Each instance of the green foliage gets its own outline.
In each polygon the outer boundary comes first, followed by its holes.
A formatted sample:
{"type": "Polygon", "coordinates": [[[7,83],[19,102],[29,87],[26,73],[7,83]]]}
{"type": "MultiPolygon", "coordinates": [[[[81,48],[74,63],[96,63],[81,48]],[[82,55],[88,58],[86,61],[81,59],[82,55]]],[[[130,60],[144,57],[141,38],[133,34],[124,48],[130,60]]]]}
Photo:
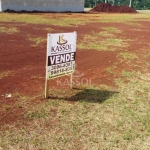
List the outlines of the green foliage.
{"type": "MultiPolygon", "coordinates": [[[[129,6],[130,2],[131,1],[131,7],[132,7],[137,10],[150,9],[150,2],[149,0],[107,0],[107,3],[109,3],[113,5],[120,6],[124,5],[129,6]]],[[[93,7],[99,3],[105,2],[105,0],[85,0],[85,7],[93,7]]]]}

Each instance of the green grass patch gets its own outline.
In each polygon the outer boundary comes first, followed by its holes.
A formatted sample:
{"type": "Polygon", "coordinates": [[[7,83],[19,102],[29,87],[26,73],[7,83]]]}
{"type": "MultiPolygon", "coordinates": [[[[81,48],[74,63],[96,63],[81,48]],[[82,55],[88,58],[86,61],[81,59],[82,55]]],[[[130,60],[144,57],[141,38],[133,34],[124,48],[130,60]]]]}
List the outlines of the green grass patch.
{"type": "Polygon", "coordinates": [[[118,54],[118,57],[120,57],[124,59],[125,60],[129,60],[138,59],[138,57],[135,53],[127,52],[122,52],[118,54]]]}
{"type": "MultiPolygon", "coordinates": [[[[64,26],[72,26],[80,24],[84,24],[89,21],[87,20],[82,19],[84,18],[72,17],[74,16],[70,17],[69,15],[63,15],[61,18],[60,14],[55,14],[55,16],[54,18],[54,14],[47,14],[43,15],[35,14],[15,14],[5,13],[1,13],[0,16],[0,21],[3,22],[19,22],[33,24],[45,24],[49,25],[64,26]]],[[[74,15],[76,14],[71,14],[74,15]]]]}
{"type": "Polygon", "coordinates": [[[44,149],[48,150],[50,146],[52,150],[53,149],[98,149],[101,144],[105,150],[110,147],[114,149],[118,148],[119,149],[126,148],[127,145],[132,145],[132,148],[137,149],[141,149],[145,146],[148,150],[149,145],[150,127],[150,110],[149,106],[150,102],[149,95],[150,94],[149,83],[142,79],[145,75],[140,74],[134,78],[130,78],[130,81],[128,83],[118,82],[119,83],[117,91],[110,87],[110,88],[106,86],[89,88],[90,89],[84,89],[69,91],[66,89],[58,91],[54,89],[51,92],[50,99],[42,103],[32,107],[27,113],[24,117],[30,119],[27,127],[23,125],[18,122],[17,129],[13,126],[9,126],[9,130],[1,130],[1,146],[4,150],[11,146],[14,150],[22,146],[22,148],[33,147],[37,149],[44,149]],[[72,104],[69,100],[75,100],[75,103],[72,104]],[[64,97],[60,97],[59,93],[63,94],[64,92],[64,97]],[[73,99],[67,97],[67,92],[73,99]],[[101,100],[103,101],[96,101],[101,100]]]}
{"type": "Polygon", "coordinates": [[[133,78],[132,77],[134,76],[134,72],[124,70],[123,69],[121,73],[123,77],[133,78]]]}
{"type": "Polygon", "coordinates": [[[124,41],[126,41],[125,39],[110,37],[103,39],[99,39],[99,36],[85,35],[82,42],[80,41],[79,45],[78,43],[78,48],[85,49],[93,49],[103,51],[112,51],[116,50],[116,47],[121,47],[119,48],[126,47],[129,45],[124,41]]]}
{"type": "MultiPolygon", "coordinates": [[[[137,71],[131,71],[124,69],[118,75],[114,73],[119,65],[120,61],[105,69],[108,73],[115,74],[115,87],[110,87],[106,85],[99,85],[84,86],[71,90],[63,88],[61,89],[50,89],[49,99],[45,100],[43,99],[44,95],[29,97],[22,95],[17,91],[11,95],[16,100],[16,104],[14,105],[25,110],[21,115],[18,121],[17,121],[12,124],[2,126],[0,130],[0,149],[33,149],[54,150],[58,149],[73,150],[82,150],[86,149],[93,150],[103,149],[126,150],[136,150],[149,149],[150,133],[150,84],[149,86],[150,76],[148,68],[145,69],[148,73],[143,74],[137,71]]],[[[73,25],[70,20],[75,18],[73,23],[76,27],[81,20],[84,24],[83,18],[90,20],[90,16],[95,22],[102,21],[114,22],[121,21],[128,21],[135,20],[141,17],[144,18],[144,15],[134,14],[90,14],[87,18],[78,14],[76,18],[72,14],[72,18],[69,20],[68,17],[71,14],[63,15],[65,19],[61,19],[58,22],[49,14],[41,16],[38,14],[19,14],[18,19],[16,14],[1,13],[0,16],[4,15],[5,19],[0,17],[1,21],[5,22],[18,21],[28,23],[47,24],[64,25],[73,25]],[[77,19],[80,15],[81,19],[77,19]],[[61,23],[66,21],[68,23],[63,23],[61,23]]],[[[121,38],[117,38],[116,34],[121,34],[120,30],[112,27],[102,28],[102,31],[97,33],[92,30],[90,34],[81,35],[81,38],[79,42],[79,47],[83,49],[93,49],[110,51],[123,48],[128,46],[127,43],[128,39],[121,38]]],[[[117,57],[125,62],[132,61],[127,64],[132,70],[131,62],[136,59],[141,68],[143,66],[143,62],[148,58],[149,54],[145,55],[149,51],[145,51],[145,54],[142,58],[134,53],[124,52],[120,52],[117,57]]],[[[41,38],[28,37],[30,41],[37,45],[45,41],[45,39],[41,38]]],[[[0,72],[0,79],[9,76],[11,72],[0,72]]],[[[1,108],[6,111],[12,108],[7,104],[3,104],[1,108]]],[[[42,77],[31,76],[30,79],[41,79],[42,77]]]]}
{"type": "Polygon", "coordinates": [[[99,15],[100,18],[96,20],[98,20],[100,22],[104,22],[108,23],[112,22],[116,22],[120,23],[118,22],[123,22],[127,24],[133,25],[134,26],[138,24],[132,21],[137,21],[139,18],[145,20],[145,21],[150,19],[150,14],[133,14],[135,15],[129,14],[108,14],[106,15],[104,16],[106,17],[102,17],[102,15],[99,15]]]}
{"type": "Polygon", "coordinates": [[[98,33],[97,32],[97,36],[104,37],[116,37],[108,31],[102,31],[98,33]]]}
{"type": "Polygon", "coordinates": [[[8,28],[4,27],[0,27],[0,33],[2,33],[11,34],[20,32],[16,27],[12,27],[8,28]]]}
{"type": "Polygon", "coordinates": [[[49,33],[50,33],[54,30],[51,28],[45,28],[43,29],[49,33]]]}
{"type": "Polygon", "coordinates": [[[107,68],[106,67],[106,71],[109,73],[114,74],[114,70],[116,69],[116,66],[111,66],[107,68]]]}
{"type": "Polygon", "coordinates": [[[2,109],[5,111],[9,111],[7,110],[11,109],[11,106],[6,104],[2,104],[2,109]]]}
{"type": "Polygon", "coordinates": [[[44,109],[40,109],[40,111],[36,110],[38,111],[29,111],[25,116],[25,118],[33,119],[44,118],[48,117],[50,114],[45,111],[44,109]]]}
{"type": "Polygon", "coordinates": [[[89,34],[85,34],[82,38],[82,40],[80,40],[78,45],[77,46],[82,49],[93,49],[103,51],[112,51],[116,50],[116,47],[121,47],[119,48],[126,47],[128,46],[127,41],[129,41],[129,39],[119,38],[117,38],[115,34],[117,33],[121,33],[122,32],[118,29],[113,27],[106,27],[108,28],[103,28],[104,31],[98,32],[93,31],[89,34]]]}
{"type": "Polygon", "coordinates": [[[116,28],[112,27],[107,27],[102,29],[104,29],[104,30],[109,32],[112,33],[122,33],[122,31],[116,28]]]}
{"type": "Polygon", "coordinates": [[[30,37],[28,38],[29,40],[30,41],[34,43],[32,46],[36,46],[44,42],[46,42],[46,39],[44,38],[39,37],[35,38],[30,37]]]}
{"type": "Polygon", "coordinates": [[[0,79],[1,79],[8,76],[13,74],[13,72],[11,71],[3,71],[5,72],[0,72],[0,79]]]}
{"type": "Polygon", "coordinates": [[[67,14],[55,14],[51,13],[47,14],[46,13],[41,15],[37,14],[18,14],[4,13],[0,13],[0,21],[3,22],[18,22],[34,24],[45,24],[49,25],[66,26],[77,26],[82,24],[83,25],[91,21],[92,18],[92,22],[116,22],[123,22],[128,23],[132,25],[138,25],[134,22],[131,22],[142,18],[146,20],[149,20],[150,18],[150,14],[137,14],[133,15],[129,14],[104,14],[106,15],[100,14],[90,14],[87,16],[83,14],[77,14],[73,13],[67,14]]]}

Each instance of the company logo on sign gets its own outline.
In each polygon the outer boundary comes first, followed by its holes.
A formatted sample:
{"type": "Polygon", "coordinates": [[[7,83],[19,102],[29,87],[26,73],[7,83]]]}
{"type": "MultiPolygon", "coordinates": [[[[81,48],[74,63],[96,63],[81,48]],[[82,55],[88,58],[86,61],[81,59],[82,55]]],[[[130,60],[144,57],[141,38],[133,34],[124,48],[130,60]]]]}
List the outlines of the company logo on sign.
{"type": "Polygon", "coordinates": [[[71,44],[67,44],[68,42],[68,41],[64,39],[64,35],[59,35],[59,38],[57,42],[58,45],[56,46],[52,46],[51,50],[52,54],[64,52],[67,52],[72,51],[72,47],[71,44]]]}
{"type": "Polygon", "coordinates": [[[60,35],[59,38],[59,42],[58,40],[57,44],[62,45],[67,43],[67,40],[63,39],[64,35],[60,35]]]}

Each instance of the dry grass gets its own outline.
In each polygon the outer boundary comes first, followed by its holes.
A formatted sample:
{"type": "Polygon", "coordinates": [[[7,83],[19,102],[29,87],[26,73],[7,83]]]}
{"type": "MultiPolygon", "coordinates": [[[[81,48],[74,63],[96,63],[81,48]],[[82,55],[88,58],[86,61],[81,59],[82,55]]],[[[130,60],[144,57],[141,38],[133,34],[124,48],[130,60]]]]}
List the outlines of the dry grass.
{"type": "Polygon", "coordinates": [[[10,75],[11,75],[15,74],[11,71],[2,71],[4,72],[0,72],[0,79],[1,79],[10,75]]]}
{"type": "Polygon", "coordinates": [[[20,32],[16,27],[12,27],[8,28],[4,27],[0,27],[0,33],[4,33],[11,34],[20,32]]]}
{"type": "Polygon", "coordinates": [[[85,34],[83,37],[83,38],[78,45],[78,48],[85,49],[93,49],[101,51],[114,51],[118,49],[118,47],[121,48],[126,47],[128,46],[127,41],[129,41],[129,39],[121,38],[117,38],[117,35],[115,34],[119,34],[123,33],[118,29],[113,27],[110,27],[106,28],[102,28],[102,31],[98,32],[94,32],[93,30],[90,34],[85,34]]]}
{"type": "MultiPolygon", "coordinates": [[[[64,89],[59,90],[57,89],[50,89],[50,98],[36,105],[30,105],[33,99],[16,92],[12,96],[16,98],[18,107],[23,107],[24,111],[21,119],[13,124],[4,126],[0,128],[0,150],[111,150],[149,150],[150,148],[150,99],[150,79],[149,68],[150,64],[143,59],[149,57],[148,51],[145,47],[143,56],[141,56],[137,53],[130,53],[127,51],[122,51],[117,54],[118,62],[105,70],[114,75],[116,87],[110,87],[106,85],[94,86],[87,86],[83,88],[70,90],[64,89]],[[144,74],[136,70],[129,71],[125,69],[122,69],[119,75],[114,71],[120,63],[123,63],[131,68],[138,64],[138,67],[142,67],[144,74]],[[136,64],[132,64],[135,59],[138,63],[136,64]]],[[[117,38],[117,34],[123,33],[119,29],[112,27],[104,28],[98,33],[91,31],[92,36],[88,34],[84,35],[79,43],[79,47],[85,49],[87,45],[92,49],[100,49],[109,51],[109,46],[113,47],[114,51],[118,49],[116,47],[122,48],[127,47],[127,40],[124,38],[117,38]],[[105,40],[101,40],[101,43],[94,42],[97,38],[101,38],[105,37],[105,40]],[[93,40],[93,45],[85,43],[88,40],[93,40]]],[[[73,17],[69,20],[66,14],[65,14],[67,25],[70,25],[72,20],[76,17],[73,23],[77,26],[83,18],[81,17],[94,18],[98,19],[102,22],[121,22],[135,20],[142,17],[145,19],[150,18],[150,15],[140,14],[133,15],[125,14],[121,15],[117,14],[90,14],[85,16],[80,14],[71,14],[73,17]],[[77,20],[79,16],[81,19],[77,20]]],[[[0,13],[0,21],[6,22],[11,21],[16,21],[20,20],[20,22],[43,24],[57,24],[53,18],[48,19],[51,14],[47,14],[43,17],[37,17],[37,15],[21,14],[9,14],[0,13]]],[[[0,75],[0,80],[11,73],[9,72],[2,72],[0,75]]],[[[43,39],[36,39],[30,39],[36,45],[40,43],[43,39]]],[[[10,106],[6,105],[3,105],[3,109],[5,109],[6,113],[10,106]]],[[[31,76],[31,79],[39,79],[40,77],[31,76]]],[[[60,20],[59,25],[64,20],[60,20]]],[[[59,13],[54,15],[58,17],[59,13]]],[[[40,93],[43,97],[44,93],[40,93]]]]}
{"type": "Polygon", "coordinates": [[[42,149],[49,150],[49,148],[54,149],[82,149],[80,150],[87,149],[93,150],[98,149],[109,149],[110,147],[113,149],[125,149],[130,150],[137,149],[141,150],[143,149],[148,150],[150,146],[149,144],[150,128],[150,107],[149,109],[150,101],[150,93],[149,84],[147,81],[147,75],[138,74],[134,79],[130,77],[130,82],[127,84],[120,81],[116,81],[119,87],[118,90],[108,87],[104,86],[100,87],[89,87],[85,90],[75,90],[73,91],[63,90],[58,91],[54,89],[50,92],[52,93],[51,98],[43,103],[33,107],[23,116],[26,121],[26,118],[30,119],[27,126],[25,126],[18,122],[18,127],[13,126],[9,126],[9,130],[1,130],[1,147],[4,149],[42,149]],[[68,100],[76,100],[75,104],[68,103],[68,100]],[[70,98],[66,97],[69,93],[70,98]],[[61,97],[60,93],[65,96],[61,97]]]}
{"type": "Polygon", "coordinates": [[[38,37],[34,38],[30,37],[29,38],[28,37],[29,41],[33,42],[33,45],[31,46],[37,46],[42,43],[45,42],[46,42],[46,38],[38,37]]]}

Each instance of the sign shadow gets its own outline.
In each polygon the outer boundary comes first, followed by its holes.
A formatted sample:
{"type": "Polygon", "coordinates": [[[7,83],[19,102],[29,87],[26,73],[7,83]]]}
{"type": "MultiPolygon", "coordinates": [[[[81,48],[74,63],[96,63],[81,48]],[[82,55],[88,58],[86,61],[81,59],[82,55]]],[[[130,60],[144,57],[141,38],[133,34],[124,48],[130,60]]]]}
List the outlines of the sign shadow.
{"type": "Polygon", "coordinates": [[[80,102],[80,101],[92,103],[102,103],[110,98],[114,95],[120,93],[116,91],[103,90],[91,89],[79,89],[75,88],[73,89],[77,91],[75,95],[69,97],[65,96],[67,97],[64,96],[63,98],[58,96],[49,96],[50,99],[64,100],[69,101],[80,102]]]}

